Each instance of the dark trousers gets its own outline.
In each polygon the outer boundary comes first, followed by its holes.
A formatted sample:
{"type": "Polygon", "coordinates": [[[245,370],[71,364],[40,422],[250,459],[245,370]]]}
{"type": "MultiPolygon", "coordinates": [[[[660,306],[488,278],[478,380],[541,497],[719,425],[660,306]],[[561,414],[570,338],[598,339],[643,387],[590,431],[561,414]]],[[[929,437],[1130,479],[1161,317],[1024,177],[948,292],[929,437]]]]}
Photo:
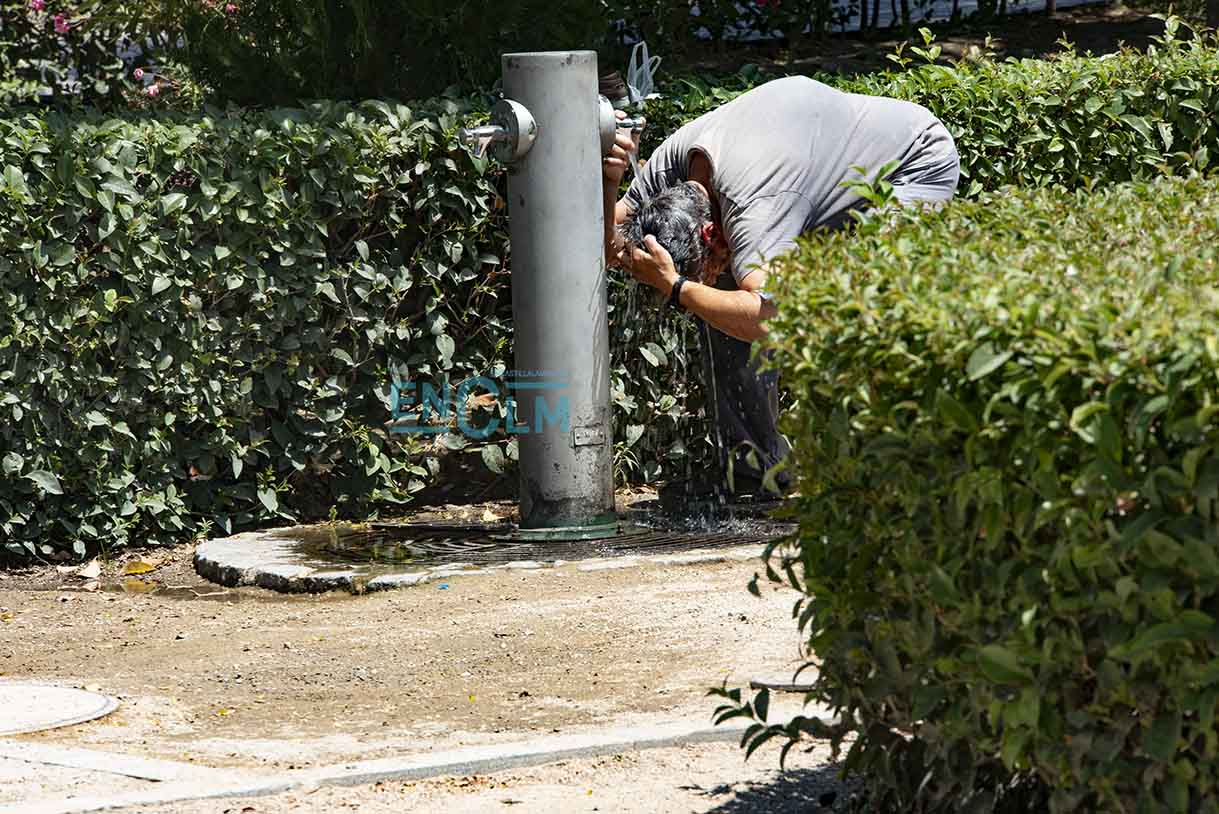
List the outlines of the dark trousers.
{"type": "MultiPolygon", "coordinates": [[[[791,448],[777,429],[778,408],[778,373],[774,371],[759,372],[761,359],[751,359],[752,344],[727,335],[700,320],[699,324],[705,380],[714,433],[716,433],[721,475],[726,479],[731,468],[733,492],[756,491],[767,470],[784,459],[791,448]]],[[[737,290],[732,274],[724,273],[715,286],[723,290],[737,290]]],[[[787,472],[777,472],[776,483],[783,490],[791,483],[787,472]]]]}

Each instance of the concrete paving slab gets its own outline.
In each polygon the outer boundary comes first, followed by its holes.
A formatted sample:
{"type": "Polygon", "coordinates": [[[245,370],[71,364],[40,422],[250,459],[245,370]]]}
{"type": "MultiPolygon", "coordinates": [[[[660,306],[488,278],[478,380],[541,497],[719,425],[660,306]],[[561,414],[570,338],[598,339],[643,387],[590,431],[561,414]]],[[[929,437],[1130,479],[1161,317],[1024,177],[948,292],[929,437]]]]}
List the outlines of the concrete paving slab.
{"type": "Polygon", "coordinates": [[[147,790],[152,782],[113,774],[61,767],[51,767],[33,765],[23,760],[11,760],[0,756],[0,811],[46,799],[60,799],[102,792],[113,795],[120,795],[147,790]]]}
{"type": "Polygon", "coordinates": [[[0,740],[0,758],[33,764],[120,775],[136,779],[163,782],[190,780],[202,781],[214,779],[220,774],[218,770],[186,763],[119,754],[110,752],[12,740],[0,740]]]}

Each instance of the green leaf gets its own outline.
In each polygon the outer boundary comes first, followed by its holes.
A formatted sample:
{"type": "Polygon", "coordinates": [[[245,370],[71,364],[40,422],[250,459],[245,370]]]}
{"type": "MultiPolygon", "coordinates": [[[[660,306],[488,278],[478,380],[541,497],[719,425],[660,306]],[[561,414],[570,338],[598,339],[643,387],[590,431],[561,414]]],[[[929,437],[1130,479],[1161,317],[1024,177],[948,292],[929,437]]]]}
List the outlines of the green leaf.
{"type": "Polygon", "coordinates": [[[264,507],[271,512],[277,512],[278,508],[278,499],[275,490],[270,488],[259,488],[257,491],[257,496],[264,507]]]}
{"type": "Polygon", "coordinates": [[[167,216],[185,208],[188,200],[187,195],[175,192],[166,195],[161,198],[160,202],[162,214],[167,216]]]}
{"type": "Polygon", "coordinates": [[[441,445],[450,450],[455,451],[459,451],[468,446],[469,442],[464,436],[453,433],[444,433],[439,436],[439,441],[441,445]]]}
{"type": "Polygon", "coordinates": [[[941,390],[937,392],[935,405],[937,414],[951,425],[963,431],[971,433],[977,431],[978,427],[977,419],[958,401],[946,391],[941,390]]]}
{"type": "Polygon", "coordinates": [[[56,267],[61,267],[70,265],[75,261],[76,257],[75,247],[69,243],[55,244],[51,249],[50,254],[51,264],[56,267]]]}
{"type": "Polygon", "coordinates": [[[3,176],[6,187],[16,193],[23,198],[29,198],[29,192],[24,173],[17,167],[13,165],[6,165],[3,176]]]}
{"type": "Polygon", "coordinates": [[[1041,696],[1039,691],[1035,688],[1030,687],[1023,689],[1016,700],[1008,703],[1004,709],[1004,721],[1013,726],[1023,726],[1034,730],[1038,728],[1041,696]]]}
{"type": "Polygon", "coordinates": [[[2,468],[5,475],[12,475],[18,473],[24,467],[24,460],[22,456],[14,451],[9,451],[3,456],[2,463],[2,468]]]}
{"type": "Polygon", "coordinates": [[[1161,713],[1144,733],[1142,741],[1143,750],[1153,759],[1162,763],[1170,763],[1174,758],[1181,743],[1182,717],[1180,710],[1161,713]]]}
{"type": "Polygon", "coordinates": [[[753,706],[756,716],[759,721],[765,722],[768,718],[770,695],[769,690],[764,688],[755,695],[753,702],[753,706]]]}
{"type": "Polygon", "coordinates": [[[1094,416],[1109,409],[1108,405],[1103,402],[1094,401],[1079,405],[1073,410],[1069,422],[1069,426],[1081,439],[1090,444],[1096,443],[1097,435],[1090,426],[1086,427],[1084,423],[1094,416]]]}
{"type": "Polygon", "coordinates": [[[155,296],[171,286],[171,280],[163,276],[154,276],[151,286],[151,294],[155,296]]]}
{"type": "Polygon", "coordinates": [[[102,183],[102,189],[123,196],[129,200],[134,201],[142,199],[142,197],[136,188],[130,184],[127,180],[120,177],[111,177],[102,183]]]}
{"type": "Polygon", "coordinates": [[[505,469],[505,461],[503,453],[498,445],[487,445],[482,448],[481,452],[481,456],[488,469],[497,474],[502,474],[505,469]]]}
{"type": "Polygon", "coordinates": [[[1135,130],[1146,139],[1150,141],[1153,136],[1151,128],[1147,121],[1143,117],[1130,114],[1122,114],[1119,118],[1135,130]]]}
{"type": "Polygon", "coordinates": [[[997,352],[992,342],[987,342],[976,348],[971,355],[967,363],[967,376],[970,381],[976,381],[997,370],[1014,354],[1010,351],[997,352]]]}
{"type": "Polygon", "coordinates": [[[54,473],[44,470],[35,470],[28,473],[23,476],[37,484],[42,490],[48,493],[58,495],[63,495],[62,487],[58,477],[54,473]]]}
{"type": "Polygon", "coordinates": [[[649,342],[639,347],[640,353],[648,363],[654,367],[661,367],[667,365],[667,358],[662,348],[654,342],[649,342]]]}
{"type": "Polygon", "coordinates": [[[1033,679],[1031,672],[1022,664],[1015,653],[999,645],[987,645],[977,650],[978,664],[988,679],[1003,684],[1022,684],[1031,683],[1033,679]]]}
{"type": "Polygon", "coordinates": [[[1155,649],[1165,644],[1191,641],[1209,636],[1214,631],[1214,620],[1206,614],[1196,611],[1185,611],[1176,620],[1155,625],[1147,629],[1130,641],[1111,650],[1110,655],[1114,659],[1129,660],[1155,649]]]}
{"type": "Polygon", "coordinates": [[[446,368],[450,367],[452,363],[452,357],[456,349],[456,344],[452,337],[446,334],[442,334],[435,337],[435,343],[440,356],[442,366],[446,368]]]}

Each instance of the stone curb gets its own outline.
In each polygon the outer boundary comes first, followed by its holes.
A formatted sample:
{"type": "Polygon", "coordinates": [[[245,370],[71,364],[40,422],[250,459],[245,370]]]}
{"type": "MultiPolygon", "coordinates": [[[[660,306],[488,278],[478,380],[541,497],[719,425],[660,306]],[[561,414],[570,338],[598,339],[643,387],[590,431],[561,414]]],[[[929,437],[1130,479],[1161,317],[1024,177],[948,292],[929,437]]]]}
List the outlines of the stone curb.
{"type": "Polygon", "coordinates": [[[391,566],[354,565],[343,569],[311,567],[299,552],[298,543],[280,529],[258,532],[249,532],[203,542],[197,546],[194,557],[195,570],[204,578],[228,587],[255,586],[287,593],[319,593],[336,590],[344,590],[357,594],[407,587],[462,576],[488,575],[507,571],[526,572],[573,566],[580,571],[614,570],[647,564],[664,565],[685,565],[743,561],[758,558],[766,544],[759,544],[718,549],[693,550],[679,554],[637,555],[547,563],[532,561],[515,561],[476,568],[470,563],[450,563],[432,568],[394,571],[391,566]]]}

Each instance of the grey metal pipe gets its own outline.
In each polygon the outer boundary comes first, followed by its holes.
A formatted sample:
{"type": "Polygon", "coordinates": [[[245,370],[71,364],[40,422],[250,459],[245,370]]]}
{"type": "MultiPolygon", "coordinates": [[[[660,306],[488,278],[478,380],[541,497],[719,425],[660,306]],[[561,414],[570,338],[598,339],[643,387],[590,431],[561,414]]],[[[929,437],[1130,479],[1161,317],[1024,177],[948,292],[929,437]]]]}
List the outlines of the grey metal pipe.
{"type": "Polygon", "coordinates": [[[527,108],[537,123],[536,141],[526,155],[508,167],[512,286],[518,426],[529,428],[519,437],[521,531],[563,528],[594,530],[615,522],[613,482],[609,352],[597,60],[593,51],[506,54],[502,58],[504,95],[527,108]],[[531,384],[561,379],[563,387],[525,389],[531,384]]]}

